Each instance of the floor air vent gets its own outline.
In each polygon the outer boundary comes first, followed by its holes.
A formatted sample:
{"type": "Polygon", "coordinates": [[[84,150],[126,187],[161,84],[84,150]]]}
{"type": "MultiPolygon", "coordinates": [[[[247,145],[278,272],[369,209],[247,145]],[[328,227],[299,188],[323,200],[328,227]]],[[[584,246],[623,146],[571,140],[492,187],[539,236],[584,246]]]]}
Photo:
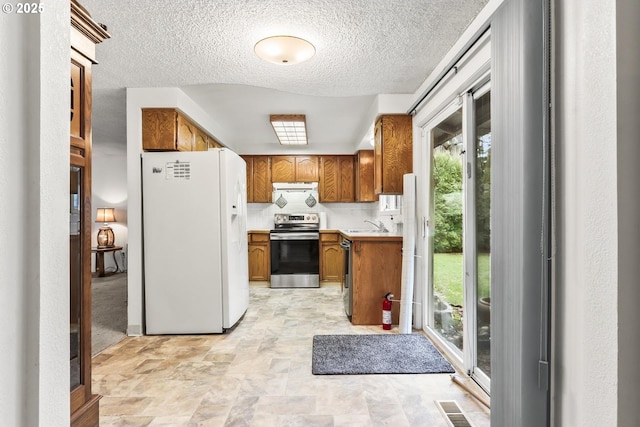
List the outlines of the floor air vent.
{"type": "Polygon", "coordinates": [[[459,406],[456,401],[434,401],[446,420],[448,421],[448,425],[452,427],[475,427],[467,418],[459,406]]]}

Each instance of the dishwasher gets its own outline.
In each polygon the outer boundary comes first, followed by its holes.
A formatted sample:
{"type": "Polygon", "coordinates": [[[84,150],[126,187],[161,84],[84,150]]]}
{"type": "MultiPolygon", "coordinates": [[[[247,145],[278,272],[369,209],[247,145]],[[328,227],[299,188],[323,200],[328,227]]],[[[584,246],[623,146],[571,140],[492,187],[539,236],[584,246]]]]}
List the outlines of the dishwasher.
{"type": "Polygon", "coordinates": [[[352,315],[353,301],[352,272],[351,242],[344,238],[340,244],[344,252],[344,273],[342,294],[345,312],[349,319],[351,320],[352,315]]]}

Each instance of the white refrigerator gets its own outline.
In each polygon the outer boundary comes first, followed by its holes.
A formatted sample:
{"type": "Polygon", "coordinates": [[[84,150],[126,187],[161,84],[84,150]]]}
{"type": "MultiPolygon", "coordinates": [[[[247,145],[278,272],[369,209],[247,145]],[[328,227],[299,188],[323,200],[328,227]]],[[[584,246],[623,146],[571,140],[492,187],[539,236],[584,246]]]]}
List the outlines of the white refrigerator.
{"type": "Polygon", "coordinates": [[[147,334],[182,334],[221,333],[238,322],[247,309],[249,300],[246,202],[246,165],[243,159],[229,149],[216,149],[204,152],[147,152],[142,154],[144,292],[145,310],[145,330],[147,334]]]}

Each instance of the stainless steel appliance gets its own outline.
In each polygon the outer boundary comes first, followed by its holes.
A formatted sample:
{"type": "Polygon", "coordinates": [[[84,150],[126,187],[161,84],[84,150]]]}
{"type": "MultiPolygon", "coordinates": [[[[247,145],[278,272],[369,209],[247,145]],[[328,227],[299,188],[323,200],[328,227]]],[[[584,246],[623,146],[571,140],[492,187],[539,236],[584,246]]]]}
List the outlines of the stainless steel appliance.
{"type": "Polygon", "coordinates": [[[353,298],[352,275],[351,241],[343,238],[343,239],[340,245],[343,249],[345,265],[344,266],[344,280],[342,288],[342,294],[345,312],[347,316],[351,319],[353,306],[353,298]]]}
{"type": "Polygon", "coordinates": [[[270,232],[271,288],[306,288],[319,287],[319,215],[315,213],[285,214],[280,213],[274,215],[274,228],[270,232]]]}

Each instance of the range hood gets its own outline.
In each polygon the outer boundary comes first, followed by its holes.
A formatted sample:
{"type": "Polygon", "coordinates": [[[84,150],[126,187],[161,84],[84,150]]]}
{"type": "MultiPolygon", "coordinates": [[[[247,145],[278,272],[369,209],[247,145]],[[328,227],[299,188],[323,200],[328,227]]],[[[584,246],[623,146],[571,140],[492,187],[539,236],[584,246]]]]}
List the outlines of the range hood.
{"type": "Polygon", "coordinates": [[[313,208],[317,203],[319,199],[317,182],[309,182],[303,183],[299,182],[295,183],[284,183],[273,183],[273,203],[281,209],[283,209],[287,206],[287,210],[291,209],[308,208],[313,208]]]}
{"type": "Polygon", "coordinates": [[[273,183],[273,192],[307,192],[318,191],[318,182],[295,182],[293,183],[273,183]]]}

